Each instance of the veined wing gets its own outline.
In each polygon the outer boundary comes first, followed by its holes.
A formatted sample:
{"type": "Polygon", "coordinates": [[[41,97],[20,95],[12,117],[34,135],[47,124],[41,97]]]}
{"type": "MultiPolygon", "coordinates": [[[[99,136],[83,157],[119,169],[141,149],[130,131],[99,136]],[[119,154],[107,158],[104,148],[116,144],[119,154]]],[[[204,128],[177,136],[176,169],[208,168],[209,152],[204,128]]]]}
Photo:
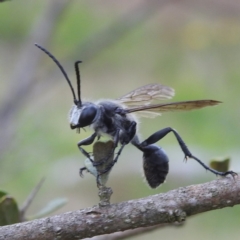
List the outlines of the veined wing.
{"type": "Polygon", "coordinates": [[[134,107],[126,109],[125,108],[126,113],[140,112],[140,111],[153,113],[154,114],[158,114],[163,112],[180,111],[187,111],[195,109],[199,109],[204,107],[217,105],[217,104],[221,103],[220,101],[210,100],[196,100],[192,101],[189,101],[175,102],[163,104],[155,104],[151,105],[134,107]]]}
{"type": "Polygon", "coordinates": [[[123,103],[128,106],[143,106],[149,105],[152,101],[156,100],[160,100],[169,99],[173,97],[175,93],[174,89],[171,88],[160,84],[150,84],[143,86],[136,89],[130,92],[118,99],[116,100],[122,103],[123,103]]]}

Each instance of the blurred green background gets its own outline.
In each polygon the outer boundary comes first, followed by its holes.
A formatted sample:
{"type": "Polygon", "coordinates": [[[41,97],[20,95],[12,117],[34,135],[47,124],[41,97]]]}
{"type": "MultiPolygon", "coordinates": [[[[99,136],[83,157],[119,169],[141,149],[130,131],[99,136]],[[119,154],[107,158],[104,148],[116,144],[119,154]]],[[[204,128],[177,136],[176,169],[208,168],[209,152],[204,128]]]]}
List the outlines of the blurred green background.
{"type": "MultiPolygon", "coordinates": [[[[0,152],[0,189],[10,193],[21,203],[41,178],[46,176],[46,181],[30,209],[29,214],[35,212],[52,199],[58,197],[68,197],[69,203],[57,213],[94,206],[98,201],[95,179],[89,173],[82,179],[78,176],[79,168],[83,166],[84,159],[77,147],[77,142],[90,135],[90,131],[81,131],[80,135],[70,130],[67,115],[73,102],[70,90],[60,71],[49,58],[34,46],[35,41],[53,53],[63,65],[75,85],[74,60],[81,60],[82,95],[85,99],[94,100],[101,98],[117,98],[138,87],[150,83],[161,83],[176,89],[176,95],[172,101],[203,99],[211,99],[223,101],[219,106],[185,113],[169,113],[155,119],[141,119],[141,134],[144,139],[157,130],[170,126],[176,129],[184,139],[192,153],[207,163],[214,157],[231,156],[231,169],[238,172],[240,168],[238,159],[240,134],[239,118],[240,110],[240,4],[238,0],[220,1],[160,1],[113,1],[109,0],[101,1],[85,0],[81,1],[45,0],[12,0],[0,4],[0,121],[1,125],[0,152]]],[[[143,182],[141,166],[141,153],[131,145],[127,146],[110,176],[108,184],[113,190],[112,203],[143,197],[188,185],[201,183],[215,179],[214,175],[205,171],[202,167],[192,160],[183,163],[183,155],[174,137],[170,134],[159,143],[168,153],[170,160],[170,171],[166,184],[153,191],[143,182]]],[[[225,239],[239,239],[240,207],[236,207],[213,211],[189,218],[183,226],[178,228],[168,227],[131,239],[144,239],[148,236],[154,239],[164,238],[225,239]]]]}

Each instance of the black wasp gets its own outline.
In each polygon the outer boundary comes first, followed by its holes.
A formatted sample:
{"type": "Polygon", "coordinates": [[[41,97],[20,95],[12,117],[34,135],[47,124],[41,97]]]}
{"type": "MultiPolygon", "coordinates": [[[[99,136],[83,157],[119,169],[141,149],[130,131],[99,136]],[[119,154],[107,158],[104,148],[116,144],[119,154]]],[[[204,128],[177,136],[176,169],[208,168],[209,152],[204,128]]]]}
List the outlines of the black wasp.
{"type": "MultiPolygon", "coordinates": [[[[143,141],[139,141],[138,132],[137,115],[148,117],[154,117],[159,116],[162,112],[175,111],[186,111],[216,105],[220,103],[219,101],[209,100],[202,100],[175,102],[160,104],[150,104],[155,100],[171,99],[174,95],[174,91],[172,88],[158,84],[149,84],[138,88],[132,91],[120,98],[115,100],[102,100],[95,102],[87,102],[81,100],[79,63],[82,61],[75,61],[75,68],[77,79],[77,86],[78,100],[71,83],[64,69],[53,55],[45,49],[37,44],[34,44],[49,56],[57,65],[65,77],[72,91],[74,104],[70,112],[69,118],[71,130],[76,128],[79,133],[81,128],[89,126],[94,132],[91,136],[79,142],[78,147],[83,154],[91,161],[93,165],[95,164],[89,153],[82,148],[82,146],[92,144],[96,138],[98,139],[104,134],[108,135],[113,141],[114,145],[111,154],[101,161],[106,161],[114,152],[118,145],[120,146],[113,160],[103,171],[99,172],[97,177],[110,171],[116,162],[123,149],[127,144],[131,143],[143,153],[143,166],[146,179],[151,188],[155,188],[165,181],[169,168],[168,164],[169,160],[164,150],[155,144],[169,133],[172,132],[175,136],[185,156],[185,159],[190,158],[194,159],[207,170],[217,175],[224,176],[229,174],[234,177],[236,173],[232,171],[222,172],[217,171],[209,167],[191,153],[179,134],[173,129],[169,127],[159,130],[143,141]]],[[[83,170],[89,170],[85,167],[79,170],[81,175],[83,170]]]]}

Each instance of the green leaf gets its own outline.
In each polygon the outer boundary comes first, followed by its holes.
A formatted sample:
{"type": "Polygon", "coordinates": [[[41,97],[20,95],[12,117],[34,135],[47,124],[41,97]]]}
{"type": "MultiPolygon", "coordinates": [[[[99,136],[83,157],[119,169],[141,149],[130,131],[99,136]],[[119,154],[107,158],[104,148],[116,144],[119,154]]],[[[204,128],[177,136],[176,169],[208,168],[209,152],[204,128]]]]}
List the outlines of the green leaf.
{"type": "Polygon", "coordinates": [[[212,159],[210,163],[210,167],[216,170],[221,172],[225,172],[229,170],[230,160],[230,158],[228,157],[226,158],[222,158],[222,159],[220,158],[216,159],[212,159]]]}
{"type": "MultiPolygon", "coordinates": [[[[7,193],[5,191],[0,190],[0,199],[2,198],[3,196],[7,195],[7,193]]],[[[0,200],[1,201],[1,200],[0,200]]]]}
{"type": "Polygon", "coordinates": [[[26,218],[25,215],[26,212],[33,200],[36,196],[36,195],[40,189],[45,179],[43,177],[37,185],[36,185],[27,198],[20,209],[21,219],[24,220],[26,218]]]}
{"type": "Polygon", "coordinates": [[[0,226],[12,224],[17,223],[20,221],[20,213],[16,202],[15,199],[9,196],[5,195],[6,196],[1,197],[0,202],[0,226]]]}

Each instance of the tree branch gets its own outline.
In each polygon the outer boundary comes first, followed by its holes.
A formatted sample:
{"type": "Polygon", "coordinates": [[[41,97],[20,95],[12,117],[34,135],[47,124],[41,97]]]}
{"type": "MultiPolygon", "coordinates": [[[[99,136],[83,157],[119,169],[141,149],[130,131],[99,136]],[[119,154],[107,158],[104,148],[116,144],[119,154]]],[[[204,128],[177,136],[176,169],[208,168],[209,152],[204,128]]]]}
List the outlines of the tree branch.
{"type": "Polygon", "coordinates": [[[216,180],[202,184],[184,187],[164,193],[151,196],[144,198],[109,205],[105,207],[94,206],[94,207],[45,218],[27,222],[6,226],[0,228],[0,240],[7,239],[15,240],[16,239],[21,240],[40,239],[48,240],[57,238],[67,240],[78,239],[116,232],[143,227],[153,226],[159,224],[166,224],[185,221],[186,217],[212,210],[233,206],[240,203],[240,199],[239,195],[240,189],[240,177],[227,177],[225,178],[216,180]]]}

